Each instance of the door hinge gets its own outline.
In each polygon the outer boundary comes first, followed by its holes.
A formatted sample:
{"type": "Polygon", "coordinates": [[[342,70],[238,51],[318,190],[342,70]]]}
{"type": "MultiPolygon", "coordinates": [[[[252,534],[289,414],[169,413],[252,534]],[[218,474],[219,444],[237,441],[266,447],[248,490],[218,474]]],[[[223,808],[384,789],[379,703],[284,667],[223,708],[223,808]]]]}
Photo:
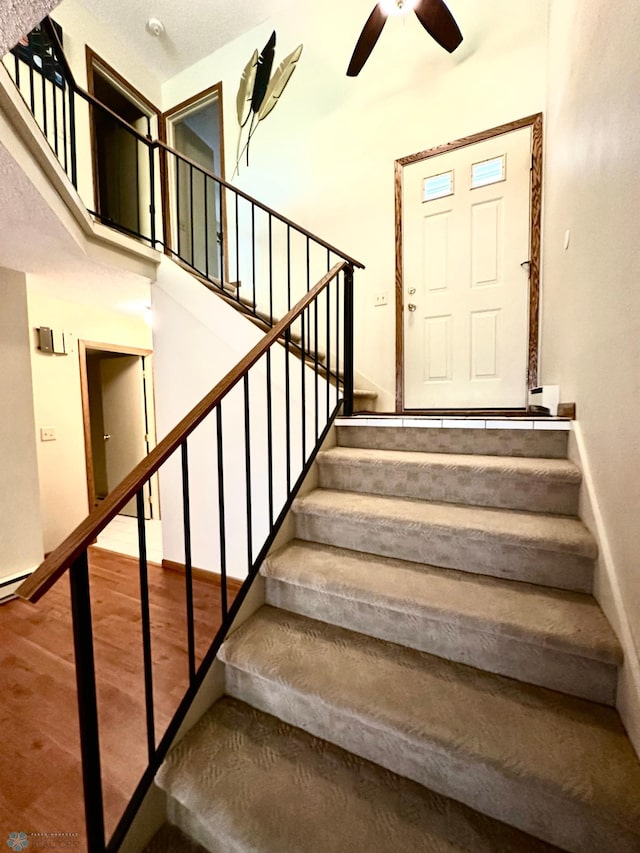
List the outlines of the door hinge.
{"type": "Polygon", "coordinates": [[[153,504],[154,502],[153,498],[150,494],[148,497],[148,502],[149,504],[153,504]]]}

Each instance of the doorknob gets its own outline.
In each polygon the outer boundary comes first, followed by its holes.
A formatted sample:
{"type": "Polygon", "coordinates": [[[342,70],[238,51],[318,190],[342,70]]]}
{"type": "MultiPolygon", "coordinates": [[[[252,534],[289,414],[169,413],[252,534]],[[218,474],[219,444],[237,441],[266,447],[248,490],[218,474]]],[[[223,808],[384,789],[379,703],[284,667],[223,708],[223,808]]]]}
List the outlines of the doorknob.
{"type": "Polygon", "coordinates": [[[105,441],[110,439],[111,437],[111,435],[109,434],[105,434],[104,433],[103,438],[105,441]]]}
{"type": "Polygon", "coordinates": [[[408,305],[408,309],[410,312],[414,312],[416,310],[417,306],[414,304],[413,303],[409,303],[408,305]]]}

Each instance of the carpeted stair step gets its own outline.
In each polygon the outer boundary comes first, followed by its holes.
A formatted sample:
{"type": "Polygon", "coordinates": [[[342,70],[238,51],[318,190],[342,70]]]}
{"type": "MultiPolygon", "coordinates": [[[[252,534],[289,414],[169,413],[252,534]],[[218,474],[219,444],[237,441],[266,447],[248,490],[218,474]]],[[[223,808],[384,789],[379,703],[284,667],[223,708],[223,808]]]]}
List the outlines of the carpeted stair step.
{"type": "MultiPolygon", "coordinates": [[[[552,847],[407,780],[242,703],[226,697],[219,701],[171,752],[155,780],[167,792],[170,817],[212,853],[363,853],[463,853],[552,853],[552,847]]],[[[163,847],[152,853],[165,853],[163,847]]]]}
{"type": "Polygon", "coordinates": [[[149,843],[144,849],[143,853],[208,853],[208,851],[193,839],[187,835],[180,829],[174,825],[168,823],[163,825],[149,843]]]}
{"type": "Polygon", "coordinates": [[[317,489],[293,503],[297,538],[410,561],[583,592],[591,592],[594,559],[597,554],[596,543],[578,519],[501,509],[472,507],[325,489],[317,489]]]}
{"type": "Polygon", "coordinates": [[[226,665],[226,693],[259,709],[479,811],[574,853],[631,853],[640,849],[640,765],[614,709],[532,686],[337,627],[265,606],[227,639],[219,653],[226,665]]]}
{"type": "Polygon", "coordinates": [[[320,487],[435,501],[519,509],[576,516],[578,509],[578,496],[581,478],[578,468],[567,460],[539,458],[510,457],[431,453],[411,451],[374,450],[365,448],[336,447],[317,454],[320,487]]]}
{"type": "Polygon", "coordinates": [[[615,704],[618,665],[622,662],[620,646],[601,610],[591,596],[374,556],[325,545],[296,540],[265,560],[261,572],[266,578],[266,601],[270,605],[496,673],[607,704],[615,704]]]}
{"type": "Polygon", "coordinates": [[[380,418],[380,425],[358,426],[358,418],[354,418],[349,426],[337,425],[337,443],[341,446],[388,450],[420,451],[424,452],[529,457],[566,458],[567,450],[568,432],[563,430],[537,429],[506,429],[440,428],[427,427],[428,419],[421,420],[422,426],[387,426],[383,424],[384,418],[380,418]]]}

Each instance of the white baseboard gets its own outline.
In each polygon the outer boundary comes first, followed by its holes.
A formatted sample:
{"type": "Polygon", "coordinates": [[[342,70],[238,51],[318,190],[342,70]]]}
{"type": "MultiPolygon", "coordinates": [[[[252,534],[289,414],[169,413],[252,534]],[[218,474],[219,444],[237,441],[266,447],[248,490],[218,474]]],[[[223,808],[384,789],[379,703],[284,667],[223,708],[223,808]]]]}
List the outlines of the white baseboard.
{"type": "Polygon", "coordinates": [[[21,571],[0,579],[0,604],[4,603],[15,598],[15,592],[21,584],[37,567],[32,567],[34,568],[21,571]]]}
{"type": "Polygon", "coordinates": [[[588,457],[579,422],[574,422],[569,441],[569,458],[582,469],[582,484],[580,494],[580,517],[597,541],[599,551],[594,582],[594,595],[618,637],[624,656],[624,662],[619,671],[616,705],[634,748],[640,758],[640,651],[636,645],[624,601],[608,537],[594,484],[588,457]]]}

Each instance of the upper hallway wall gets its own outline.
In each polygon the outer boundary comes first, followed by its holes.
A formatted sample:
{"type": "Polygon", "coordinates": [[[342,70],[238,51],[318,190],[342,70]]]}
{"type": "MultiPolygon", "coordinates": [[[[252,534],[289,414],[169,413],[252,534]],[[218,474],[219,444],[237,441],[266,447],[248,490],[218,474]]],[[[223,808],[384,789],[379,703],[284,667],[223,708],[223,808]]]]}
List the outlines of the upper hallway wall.
{"type": "Polygon", "coordinates": [[[356,274],[356,365],[384,392],[379,401],[384,409],[392,408],[395,383],[394,248],[394,159],[543,110],[546,86],[547,3],[524,0],[452,0],[450,5],[466,40],[451,57],[431,40],[412,14],[406,20],[390,19],[358,79],[344,76],[355,42],[370,11],[371,3],[330,1],[323,3],[293,3],[291,9],[233,42],[165,83],[161,89],[164,110],[222,79],[227,177],[233,173],[237,143],[236,94],[241,74],[255,47],[261,50],[274,28],[277,32],[276,65],[300,43],[305,44],[301,60],[279,104],[258,128],[251,144],[249,169],[242,165],[238,185],[367,264],[367,271],[356,274]],[[386,292],[388,306],[374,308],[374,294],[386,292]]]}

